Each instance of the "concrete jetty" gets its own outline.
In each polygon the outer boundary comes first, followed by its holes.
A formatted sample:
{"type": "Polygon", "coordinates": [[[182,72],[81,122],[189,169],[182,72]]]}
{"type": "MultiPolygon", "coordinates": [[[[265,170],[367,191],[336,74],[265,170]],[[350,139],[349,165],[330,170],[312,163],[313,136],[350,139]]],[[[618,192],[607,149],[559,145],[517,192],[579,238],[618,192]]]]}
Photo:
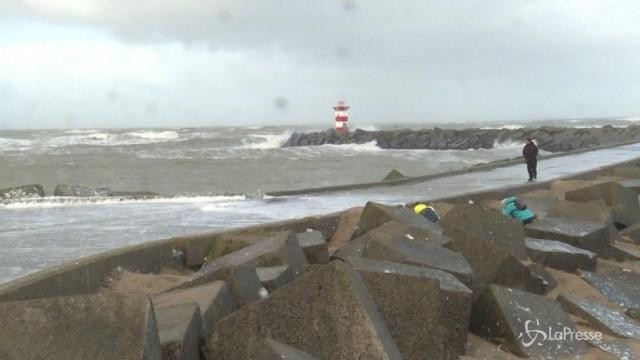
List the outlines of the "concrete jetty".
{"type": "MultiPolygon", "coordinates": [[[[600,187],[637,197],[635,189],[617,187],[639,177],[640,159],[635,158],[563,179],[432,199],[443,218],[435,225],[402,206],[370,202],[362,208],[193,236],[178,237],[114,250],[41,271],[0,286],[0,328],[7,332],[0,337],[0,355],[11,358],[47,358],[52,348],[67,359],[253,359],[257,356],[328,359],[478,359],[516,356],[607,359],[602,345],[624,340],[626,352],[640,349],[640,339],[612,326],[602,314],[620,314],[637,309],[635,302],[617,300],[640,298],[634,279],[640,278],[640,269],[632,261],[608,256],[607,249],[621,243],[629,251],[640,251],[640,247],[623,230],[638,225],[633,214],[640,210],[636,201],[611,201],[611,191],[592,191],[600,187]],[[579,230],[587,220],[564,212],[559,219],[545,211],[582,190],[589,196],[573,197],[573,201],[593,201],[617,215],[615,223],[600,222],[588,231],[579,230]],[[525,226],[499,214],[499,199],[512,193],[533,200],[528,204],[542,219],[525,226]],[[531,256],[534,252],[565,251],[558,243],[571,243],[571,253],[589,255],[572,266],[561,266],[547,254],[531,256]],[[544,241],[525,241],[533,230],[540,231],[539,223],[546,226],[544,241]],[[33,338],[44,339],[57,347],[28,345],[33,338]],[[566,217],[569,228],[553,229],[553,224],[566,217]],[[599,334],[603,338],[580,340],[575,335],[599,334]],[[540,284],[556,281],[556,288],[541,290],[540,284]],[[123,339],[125,326],[134,336],[123,339]],[[563,337],[567,328],[574,338],[563,337]]],[[[640,328],[632,317],[623,315],[626,330],[640,328]]]]}

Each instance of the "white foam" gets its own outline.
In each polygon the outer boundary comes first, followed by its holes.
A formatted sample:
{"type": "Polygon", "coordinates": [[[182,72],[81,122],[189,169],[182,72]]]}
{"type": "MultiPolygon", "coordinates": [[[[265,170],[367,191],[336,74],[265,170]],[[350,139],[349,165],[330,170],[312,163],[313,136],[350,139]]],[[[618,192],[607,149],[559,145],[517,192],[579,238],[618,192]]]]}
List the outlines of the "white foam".
{"type": "Polygon", "coordinates": [[[491,126],[482,127],[480,128],[485,130],[498,129],[504,129],[513,130],[520,129],[524,128],[524,125],[520,124],[507,124],[503,125],[491,126]]]}
{"type": "Polygon", "coordinates": [[[179,138],[179,134],[175,131],[137,131],[133,132],[128,132],[124,134],[127,135],[138,138],[150,140],[171,140],[179,138]]]}
{"type": "Polygon", "coordinates": [[[355,126],[355,129],[361,129],[361,130],[373,132],[374,131],[380,131],[378,130],[380,129],[373,125],[359,125],[355,126]]]}
{"type": "Polygon", "coordinates": [[[161,204],[210,203],[214,202],[218,203],[244,201],[247,197],[244,195],[218,195],[216,196],[181,196],[160,198],[142,199],[135,199],[116,197],[84,197],[80,198],[72,197],[49,197],[33,199],[20,199],[5,203],[0,203],[0,209],[36,209],[75,206],[94,206],[105,205],[128,204],[161,204]]]}
{"type": "Polygon", "coordinates": [[[66,134],[89,134],[98,132],[98,130],[92,129],[73,129],[65,131],[66,134]]]}
{"type": "Polygon", "coordinates": [[[4,138],[0,138],[0,150],[25,150],[31,147],[33,142],[30,140],[24,139],[4,138]]]}
{"type": "Polygon", "coordinates": [[[521,149],[524,145],[525,144],[521,141],[514,141],[510,139],[501,142],[495,141],[493,145],[493,149],[496,150],[504,150],[521,149]]]}
{"type": "Polygon", "coordinates": [[[291,135],[291,131],[285,131],[284,133],[278,134],[257,134],[249,135],[250,138],[259,139],[259,142],[246,143],[246,140],[243,140],[244,145],[241,147],[247,149],[258,149],[262,150],[269,149],[274,149],[279,148],[289,139],[291,135]]]}
{"type": "Polygon", "coordinates": [[[377,141],[374,140],[372,141],[360,144],[329,144],[319,145],[315,147],[336,150],[343,152],[374,152],[385,151],[377,145],[377,141]]]}

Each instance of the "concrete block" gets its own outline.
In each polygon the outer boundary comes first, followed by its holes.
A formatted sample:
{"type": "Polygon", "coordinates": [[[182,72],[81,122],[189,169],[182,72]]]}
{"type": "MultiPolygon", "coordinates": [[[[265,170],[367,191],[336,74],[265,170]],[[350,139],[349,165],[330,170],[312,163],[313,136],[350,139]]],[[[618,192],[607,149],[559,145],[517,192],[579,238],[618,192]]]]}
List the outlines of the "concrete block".
{"type": "Polygon", "coordinates": [[[603,339],[597,340],[593,339],[589,339],[588,344],[593,347],[601,350],[612,355],[615,359],[624,360],[637,360],[639,359],[635,352],[628,342],[621,340],[603,339]]]}
{"type": "Polygon", "coordinates": [[[625,309],[640,309],[640,293],[639,293],[625,282],[608,276],[600,275],[591,272],[580,270],[578,273],[580,277],[603,294],[607,299],[625,309]]]}
{"type": "Polygon", "coordinates": [[[474,306],[472,311],[471,326],[473,331],[493,341],[504,341],[502,347],[518,356],[551,359],[562,358],[573,358],[587,350],[583,343],[571,338],[549,338],[548,333],[563,332],[566,328],[575,332],[575,325],[557,302],[542,296],[499,286],[491,285],[474,306]]]}
{"type": "Polygon", "coordinates": [[[288,232],[286,236],[272,237],[215,259],[206,264],[186,282],[180,286],[184,288],[200,285],[215,280],[224,280],[218,273],[230,267],[241,265],[246,265],[256,267],[268,267],[282,265],[289,265],[296,276],[300,275],[307,263],[304,253],[292,232],[288,232]]]}
{"type": "Polygon", "coordinates": [[[329,262],[329,256],[327,243],[323,234],[318,231],[312,231],[310,232],[304,232],[295,234],[296,238],[306,257],[308,263],[313,264],[325,264],[329,262]]]}
{"type": "Polygon", "coordinates": [[[576,247],[594,252],[603,257],[609,257],[611,242],[609,225],[598,223],[588,222],[571,218],[547,218],[525,225],[525,232],[528,237],[534,238],[560,241],[576,247]]]}
{"type": "Polygon", "coordinates": [[[408,177],[400,172],[396,169],[392,169],[381,181],[394,181],[401,180],[409,178],[408,177]]]}
{"type": "Polygon", "coordinates": [[[614,226],[609,226],[610,235],[611,243],[620,239],[620,234],[614,224],[614,214],[613,209],[606,204],[604,200],[596,200],[588,202],[578,202],[561,200],[557,200],[548,210],[545,217],[552,218],[562,218],[566,217],[593,223],[600,223],[614,226]]]}
{"type": "Polygon", "coordinates": [[[354,231],[355,231],[363,209],[362,207],[357,207],[342,212],[338,220],[335,232],[331,233],[328,243],[329,252],[331,255],[344,246],[352,239],[354,231]]]}
{"type": "Polygon", "coordinates": [[[620,234],[627,237],[636,244],[640,244],[640,223],[636,224],[634,224],[620,231],[620,234]]]}
{"type": "Polygon", "coordinates": [[[632,179],[624,180],[619,182],[620,184],[621,185],[634,191],[635,192],[640,194],[640,178],[634,178],[636,179],[632,179]]]}
{"type": "Polygon", "coordinates": [[[537,239],[528,237],[525,241],[528,255],[534,261],[548,267],[561,270],[572,273],[578,269],[582,269],[591,271],[595,271],[597,260],[597,254],[593,252],[579,248],[573,246],[563,242],[552,240],[537,239]]]}
{"type": "Polygon", "coordinates": [[[627,244],[622,242],[618,242],[611,245],[612,249],[611,248],[612,257],[620,261],[630,260],[633,261],[640,260],[640,250],[635,245],[627,244]]]}
{"type": "Polygon", "coordinates": [[[226,282],[229,286],[235,303],[240,307],[251,302],[259,300],[262,298],[262,293],[264,289],[259,279],[255,268],[247,266],[233,266],[224,268],[216,273],[218,277],[214,280],[221,280],[226,282]]]}
{"type": "Polygon", "coordinates": [[[259,279],[261,283],[270,293],[294,280],[294,276],[290,266],[288,265],[279,265],[281,266],[267,267],[260,267],[256,268],[257,274],[259,279]]]}
{"type": "Polygon", "coordinates": [[[195,303],[186,303],[182,304],[156,308],[156,314],[159,337],[164,359],[179,360],[200,360],[200,346],[203,336],[203,326],[199,306],[195,303]]]}
{"type": "Polygon", "coordinates": [[[596,200],[588,202],[583,202],[560,200],[556,200],[547,210],[547,217],[558,218],[568,217],[589,222],[608,224],[613,224],[613,210],[602,200],[596,200]]]}
{"type": "Polygon", "coordinates": [[[492,242],[497,247],[519,259],[524,260],[527,256],[524,242],[525,234],[521,223],[513,219],[505,217],[498,211],[477,205],[462,204],[457,206],[443,216],[439,223],[444,227],[444,234],[452,238],[454,242],[464,233],[470,233],[485,241],[492,242]]]}
{"type": "Polygon", "coordinates": [[[442,270],[451,273],[468,286],[473,282],[473,270],[469,264],[463,256],[448,249],[433,245],[428,241],[422,240],[422,237],[416,237],[403,231],[404,227],[396,227],[397,223],[391,222],[372,230],[360,238],[353,241],[343,250],[339,251],[336,255],[341,256],[363,257],[372,259],[385,260],[401,263],[429,267],[442,270]]]}
{"type": "Polygon", "coordinates": [[[548,293],[557,287],[558,283],[553,276],[553,275],[548,272],[543,265],[537,263],[533,263],[526,266],[531,272],[528,288],[532,289],[531,292],[544,295],[548,293]]]}
{"type": "Polygon", "coordinates": [[[265,339],[255,346],[252,351],[251,359],[270,360],[319,360],[315,357],[313,357],[307,353],[272,339],[265,339]]]}
{"type": "Polygon", "coordinates": [[[610,170],[610,175],[613,176],[621,177],[636,178],[640,178],[640,167],[638,166],[622,166],[620,167],[615,167],[611,169],[610,170]]]}
{"type": "Polygon", "coordinates": [[[399,236],[416,242],[422,244],[428,244],[434,246],[443,246],[452,240],[450,238],[442,234],[441,229],[437,229],[435,230],[429,227],[426,228],[398,222],[392,220],[368,232],[369,233],[374,232],[379,235],[388,236],[399,236]]]}
{"type": "Polygon", "coordinates": [[[367,202],[361,215],[359,220],[358,225],[353,234],[353,238],[357,238],[374,229],[388,222],[393,221],[418,228],[442,233],[442,228],[437,224],[427,220],[423,217],[415,214],[412,210],[404,207],[394,207],[372,202],[367,202]]]}
{"type": "Polygon", "coordinates": [[[437,342],[427,343],[423,340],[433,336],[442,338],[444,358],[454,358],[464,353],[471,309],[472,293],[467,287],[450,274],[439,270],[422,267],[368,259],[348,258],[347,262],[360,273],[378,305],[402,353],[405,358],[438,358],[438,352],[429,349],[439,346],[437,342]],[[437,294],[439,315],[437,320],[433,320],[433,299],[437,294]],[[429,294],[430,282],[436,282],[439,291],[429,294]],[[439,330],[432,327],[439,323],[443,328],[436,335],[428,333],[439,330]],[[427,325],[423,322],[434,322],[427,325]]]}
{"type": "Polygon", "coordinates": [[[237,309],[237,305],[234,300],[229,286],[223,281],[214,281],[204,285],[186,289],[175,290],[152,296],[152,301],[155,308],[165,307],[190,303],[197,303],[199,307],[201,315],[204,333],[207,334],[219,320],[237,309]]]}
{"type": "Polygon", "coordinates": [[[475,298],[484,292],[485,288],[488,284],[495,284],[522,289],[528,291],[533,291],[540,288],[538,278],[532,275],[531,271],[518,259],[492,241],[488,241],[479,237],[475,234],[464,231],[459,231],[452,242],[444,245],[454,251],[463,255],[473,269],[474,278],[470,287],[474,293],[475,298]]]}
{"type": "Polygon", "coordinates": [[[317,270],[308,272],[263,300],[249,304],[223,319],[206,341],[206,355],[218,359],[242,360],[251,358],[251,348],[266,338],[271,338],[321,359],[401,359],[400,353],[377,307],[359,274],[341,262],[337,261],[326,265],[321,265],[317,270]]]}
{"type": "Polygon", "coordinates": [[[609,333],[615,336],[629,338],[640,339],[640,326],[633,320],[622,313],[599,304],[570,294],[561,294],[557,299],[570,313],[585,319],[596,328],[609,333]]]}
{"type": "Polygon", "coordinates": [[[633,266],[629,268],[625,266],[624,268],[617,266],[619,263],[600,261],[598,265],[596,273],[610,281],[617,283],[622,287],[624,287],[635,293],[640,294],[640,276],[639,269],[633,266]]]}
{"type": "Polygon", "coordinates": [[[566,192],[565,197],[566,200],[585,202],[596,200],[604,200],[606,204],[613,209],[614,222],[620,228],[626,227],[640,221],[640,206],[637,193],[615,182],[606,182],[588,187],[566,192]]]}
{"type": "Polygon", "coordinates": [[[543,295],[550,291],[554,286],[551,275],[547,273],[545,269],[539,267],[526,264],[511,255],[510,254],[500,266],[493,279],[492,284],[500,285],[506,287],[543,295]]]}
{"type": "Polygon", "coordinates": [[[101,293],[103,294],[49,298],[16,302],[0,302],[0,354],[7,359],[67,359],[72,360],[99,359],[110,360],[117,359],[158,360],[162,359],[155,316],[150,301],[140,293],[125,297],[119,294],[101,293]]]}

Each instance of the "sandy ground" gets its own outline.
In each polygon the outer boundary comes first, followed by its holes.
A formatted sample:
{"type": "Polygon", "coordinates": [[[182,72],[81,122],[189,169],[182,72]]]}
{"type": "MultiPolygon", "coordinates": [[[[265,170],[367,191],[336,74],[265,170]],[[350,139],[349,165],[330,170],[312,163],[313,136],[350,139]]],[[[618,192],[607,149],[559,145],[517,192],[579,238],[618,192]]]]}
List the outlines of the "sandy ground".
{"type": "Polygon", "coordinates": [[[136,292],[141,292],[148,295],[160,293],[173,288],[188,280],[187,274],[180,274],[176,271],[166,270],[165,273],[155,274],[142,274],[125,271],[117,273],[105,280],[104,287],[99,291],[111,291],[122,294],[130,294],[136,292]]]}

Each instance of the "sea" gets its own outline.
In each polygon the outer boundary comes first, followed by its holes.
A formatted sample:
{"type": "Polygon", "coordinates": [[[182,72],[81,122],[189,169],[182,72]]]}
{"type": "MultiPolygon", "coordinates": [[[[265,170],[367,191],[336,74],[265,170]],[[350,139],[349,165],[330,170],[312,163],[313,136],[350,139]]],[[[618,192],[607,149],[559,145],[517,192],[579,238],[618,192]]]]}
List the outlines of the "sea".
{"type": "MultiPolygon", "coordinates": [[[[175,236],[200,233],[342,210],[372,200],[393,204],[455,191],[460,192],[522,181],[525,176],[522,169],[475,178],[460,178],[457,184],[445,180],[425,187],[407,186],[383,190],[376,188],[361,191],[281,197],[265,196],[268,192],[378,181],[395,169],[408,176],[441,173],[497,160],[518,157],[523,143],[495,143],[492,149],[468,150],[391,150],[378,148],[376,143],[295,147],[281,147],[293,132],[326,131],[332,123],[321,125],[172,128],[0,130],[0,188],[29,184],[43,184],[47,195],[44,199],[0,202],[0,284],[38,270],[116,248],[175,236]],[[144,200],[113,198],[57,198],[52,196],[56,184],[66,184],[108,188],[121,191],[151,191],[161,194],[159,198],[144,200]]],[[[400,124],[351,124],[352,129],[374,130],[441,128],[532,128],[544,126],[590,127],[607,125],[621,127],[638,122],[640,118],[599,118],[525,121],[400,124]]],[[[624,154],[604,152],[600,157],[586,156],[572,169],[563,165],[549,166],[549,171],[560,176],[572,171],[579,171],[596,159],[601,162],[638,156],[637,148],[619,150],[624,154]]]]}

